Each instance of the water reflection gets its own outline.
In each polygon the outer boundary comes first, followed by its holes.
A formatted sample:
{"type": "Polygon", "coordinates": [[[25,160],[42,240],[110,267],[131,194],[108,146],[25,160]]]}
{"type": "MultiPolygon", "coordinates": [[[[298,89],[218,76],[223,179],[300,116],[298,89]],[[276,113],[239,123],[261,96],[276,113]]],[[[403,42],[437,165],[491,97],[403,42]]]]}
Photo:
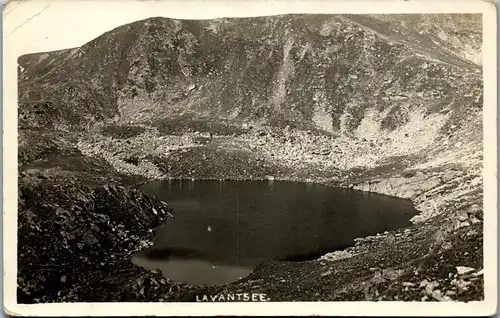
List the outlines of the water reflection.
{"type": "Polygon", "coordinates": [[[157,259],[151,258],[142,253],[137,253],[133,255],[132,262],[139,266],[150,269],[159,269],[165,276],[174,281],[197,285],[212,285],[237,281],[249,275],[253,271],[253,266],[244,267],[220,264],[201,259],[191,259],[184,257],[167,257],[163,259],[157,259]]]}
{"type": "Polygon", "coordinates": [[[409,225],[409,220],[416,212],[410,201],[391,197],[329,187],[316,184],[275,181],[210,181],[171,180],[163,182],[156,182],[144,185],[142,190],[155,195],[172,206],[174,217],[156,229],[154,250],[166,252],[163,257],[152,258],[146,255],[135,255],[136,264],[153,269],[158,267],[166,277],[176,280],[202,284],[227,283],[245,276],[263,260],[299,260],[315,258],[325,253],[352,245],[354,238],[403,227],[409,225]],[[201,256],[194,257],[167,251],[192,250],[201,256]]]}

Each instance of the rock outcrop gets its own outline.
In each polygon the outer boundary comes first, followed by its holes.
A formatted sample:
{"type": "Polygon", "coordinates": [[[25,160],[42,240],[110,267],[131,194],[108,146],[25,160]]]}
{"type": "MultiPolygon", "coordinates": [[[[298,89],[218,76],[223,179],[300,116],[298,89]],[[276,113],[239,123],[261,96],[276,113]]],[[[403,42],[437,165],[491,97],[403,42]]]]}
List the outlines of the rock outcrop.
{"type": "MultiPolygon", "coordinates": [[[[76,176],[68,178],[49,173],[42,174],[36,171],[30,171],[22,176],[19,190],[18,241],[18,298],[20,302],[87,301],[113,301],[125,297],[123,287],[133,283],[115,273],[114,266],[133,268],[129,264],[132,253],[152,245],[153,229],[167,219],[170,209],[167,204],[138,191],[116,185],[96,182],[92,183],[76,176]],[[108,281],[108,285],[101,285],[100,280],[108,281]]],[[[140,270],[132,269],[140,274],[140,270]]]]}

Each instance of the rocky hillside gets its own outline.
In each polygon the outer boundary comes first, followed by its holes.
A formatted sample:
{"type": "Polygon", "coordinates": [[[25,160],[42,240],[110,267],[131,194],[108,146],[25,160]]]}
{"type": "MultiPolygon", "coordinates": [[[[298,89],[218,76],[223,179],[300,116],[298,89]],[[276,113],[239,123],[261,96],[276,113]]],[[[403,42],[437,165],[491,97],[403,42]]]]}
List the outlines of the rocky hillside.
{"type": "MultiPolygon", "coordinates": [[[[68,131],[109,130],[133,124],[171,135],[176,128],[202,132],[211,131],[225,135],[241,132],[241,127],[258,126],[305,130],[336,138],[338,148],[345,150],[359,142],[367,144],[347,152],[351,154],[367,152],[364,146],[375,145],[376,158],[367,160],[337,155],[338,161],[330,160],[334,166],[346,169],[375,164],[372,162],[407,154],[412,156],[466,126],[468,131],[481,132],[480,124],[482,101],[480,16],[458,16],[440,15],[418,16],[366,16],[288,15],[247,19],[229,19],[194,21],[152,18],[116,28],[79,48],[24,56],[19,59],[20,79],[19,87],[21,140],[35,128],[68,131]]],[[[149,175],[160,175],[150,168],[149,175]]],[[[320,153],[337,151],[320,149],[320,153]]],[[[94,153],[85,147],[81,151],[94,153]]],[[[327,149],[335,142],[328,142],[327,149]]]]}
{"type": "MultiPolygon", "coordinates": [[[[270,178],[313,181],[399,196],[413,200],[421,213],[413,220],[418,226],[411,238],[401,239],[400,249],[392,249],[392,240],[383,241],[376,255],[353,257],[373,243],[368,240],[348,253],[346,268],[359,268],[356,287],[341,273],[335,288],[350,286],[339,298],[358,299],[372,274],[349,262],[361,262],[372,267],[404,268],[404,274],[417,262],[433,260],[425,275],[427,281],[434,282],[438,271],[451,264],[480,267],[482,262],[482,96],[481,15],[287,15],[253,18],[203,20],[147,19],[119,27],[78,48],[26,55],[19,58],[19,169],[27,175],[21,179],[21,187],[34,188],[31,177],[48,178],[47,191],[72,202],[74,193],[56,190],[76,181],[85,186],[90,183],[94,192],[104,185],[128,185],[164,177],[252,179],[270,178]],[[465,264],[454,264],[460,259],[452,252],[458,231],[469,238],[470,255],[465,264]],[[426,248],[415,255],[401,253],[418,245],[426,248]],[[381,261],[398,252],[401,258],[382,265],[381,261]],[[435,256],[445,250],[448,259],[435,256]],[[467,232],[468,226],[474,226],[474,232],[467,232]]],[[[295,295],[284,292],[295,278],[287,277],[282,292],[273,291],[269,280],[266,291],[283,300],[315,298],[308,294],[295,295]]],[[[20,209],[45,214],[48,208],[38,201],[52,196],[24,199],[20,209]]],[[[451,299],[476,299],[482,295],[479,282],[472,294],[465,291],[445,296],[451,299]]],[[[399,298],[405,293],[395,285],[399,279],[397,275],[376,288],[395,289],[399,298]]],[[[310,277],[300,283],[317,288],[317,281],[310,277]]],[[[276,268],[263,265],[261,274],[265,277],[276,268]]],[[[431,290],[428,299],[445,299],[444,295],[434,297],[431,290]]],[[[230,288],[240,290],[247,282],[230,288]]],[[[55,209],[47,215],[58,217],[55,209]]],[[[420,298],[408,293],[407,299],[420,298]]],[[[337,257],[325,257],[332,263],[337,257]]],[[[451,277],[444,286],[452,286],[451,277]]],[[[20,218],[20,222],[33,222],[28,219],[20,218]]],[[[37,233],[45,229],[30,228],[37,233]]],[[[41,243],[33,249],[43,250],[41,243]]],[[[164,297],[155,293],[153,299],[164,297]]]]}
{"type": "MultiPolygon", "coordinates": [[[[146,248],[152,245],[152,229],[165,221],[170,210],[166,204],[143,194],[123,187],[104,184],[81,183],[77,178],[60,180],[53,176],[42,178],[38,175],[27,172],[21,179],[19,207],[18,297],[19,302],[23,303],[63,301],[92,301],[96,299],[119,298],[124,296],[123,278],[110,276],[114,271],[113,266],[119,267],[124,265],[134,251],[146,248]],[[111,280],[107,285],[102,286],[102,280],[107,278],[111,280]]],[[[141,271],[136,270],[136,275],[141,275],[141,271]]]]}
{"type": "Polygon", "coordinates": [[[247,19],[225,19],[205,21],[195,21],[154,18],[119,27],[76,49],[25,56],[19,59],[20,75],[21,124],[59,125],[106,119],[124,122],[152,122],[184,113],[202,114],[241,121],[249,120],[281,125],[289,124],[301,127],[315,128],[331,133],[352,133],[359,125],[364,113],[373,112],[382,119],[384,128],[393,130],[406,118],[419,111],[429,115],[439,113],[453,102],[459,112],[465,105],[476,104],[481,96],[481,84],[477,75],[480,71],[481,30],[468,22],[480,23],[480,18],[472,16],[462,21],[436,16],[434,23],[411,16],[388,19],[383,16],[366,16],[290,15],[247,19]],[[453,28],[467,26],[463,34],[453,28]],[[404,113],[403,108],[412,108],[404,113]]]}

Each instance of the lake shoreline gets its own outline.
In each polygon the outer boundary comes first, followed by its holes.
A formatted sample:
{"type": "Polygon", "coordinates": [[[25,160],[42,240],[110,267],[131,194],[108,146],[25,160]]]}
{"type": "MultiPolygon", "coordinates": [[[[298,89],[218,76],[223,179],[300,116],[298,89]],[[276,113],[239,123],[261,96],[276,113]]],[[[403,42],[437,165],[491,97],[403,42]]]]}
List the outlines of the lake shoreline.
{"type": "MultiPolygon", "coordinates": [[[[346,174],[345,181],[318,179],[314,182],[347,189],[366,190],[369,185],[371,192],[406,198],[417,204],[417,208],[420,212],[411,228],[411,235],[400,230],[356,241],[356,245],[343,251],[343,253],[333,251],[317,261],[301,262],[267,262],[257,267],[249,277],[239,282],[224,286],[199,287],[175,284],[161,279],[161,274],[147,271],[132,265],[128,268],[144,281],[158,282],[148,287],[117,277],[113,279],[115,286],[135,286],[130,288],[141,301],[193,301],[199,293],[217,293],[222,290],[241,292],[252,289],[258,280],[259,291],[266,293],[271,300],[304,299],[339,299],[360,300],[366,298],[365,291],[367,284],[376,276],[385,271],[391,273],[378,284],[390,284],[391,288],[378,291],[379,299],[384,299],[390,291],[403,299],[418,300],[423,297],[420,293],[407,293],[405,283],[419,285],[422,280],[439,281],[443,279],[422,271],[418,276],[406,278],[420,282],[404,282],[405,274],[418,263],[417,268],[444,253],[461,253],[457,246],[450,247],[450,241],[465,234],[473,245],[482,246],[482,213],[471,214],[466,212],[474,208],[473,203],[452,214],[426,210],[424,204],[433,198],[425,195],[425,184],[430,192],[444,186],[436,181],[447,173],[452,175],[446,177],[455,183],[464,174],[459,171],[418,171],[410,176],[391,169],[392,175],[382,171],[383,177],[370,178],[371,174],[360,171],[346,174]],[[283,288],[297,284],[312,293],[289,292],[283,288]],[[330,295],[313,293],[316,289],[343,290],[330,295]],[[320,286],[326,277],[336,278],[324,286],[320,286]],[[302,274],[294,276],[289,274],[297,271],[302,274]],[[357,275],[353,278],[352,271],[355,267],[357,275]],[[393,253],[399,256],[394,260],[393,253]],[[276,277],[283,277],[278,282],[276,277]],[[142,287],[146,288],[141,294],[142,287]],[[465,211],[466,218],[462,216],[465,211]]],[[[113,167],[114,160],[103,154],[100,160],[98,156],[80,155],[69,157],[61,157],[64,162],[55,163],[56,167],[47,167],[44,160],[21,170],[22,184],[29,185],[28,180],[43,180],[42,188],[50,185],[63,187],[68,183],[91,184],[94,188],[109,184],[123,184],[126,188],[136,188],[137,184],[160,178],[150,178],[148,174],[140,176],[113,167]],[[83,165],[74,165],[75,158],[82,160],[89,166],[86,171],[79,171],[83,165]]],[[[460,261],[457,266],[477,267],[482,261],[481,249],[473,249],[479,252],[470,254],[471,260],[460,261]]],[[[302,170],[285,178],[283,172],[275,173],[274,180],[296,180],[308,174],[302,170]]],[[[192,162],[189,158],[183,167],[185,179],[203,178],[192,173],[193,169],[188,164],[192,162]]],[[[120,293],[107,295],[107,301],[117,301],[129,297],[120,293]]],[[[477,299],[477,292],[459,295],[459,299],[477,299]]],[[[438,207],[446,211],[446,205],[439,206],[446,191],[435,192],[435,197],[441,196],[438,207]]],[[[124,260],[121,266],[127,264],[132,250],[118,257],[124,260]]],[[[267,179],[273,171],[260,171],[260,179],[267,179]]],[[[446,281],[452,290],[455,272],[446,281]]],[[[435,266],[444,266],[453,272],[453,268],[440,261],[435,266]]],[[[481,275],[472,283],[482,287],[481,275]]],[[[240,164],[241,171],[248,170],[249,166],[240,164]]],[[[63,301],[59,296],[50,301],[63,301]]],[[[240,175],[238,179],[251,179],[240,175]]],[[[183,176],[180,171],[174,177],[183,176]]],[[[82,289],[76,284],[74,290],[82,289]]],[[[437,268],[430,268],[431,274],[437,268]]],[[[205,166],[211,161],[204,161],[205,166]]],[[[200,146],[194,149],[199,152],[200,146]]],[[[145,238],[146,243],[152,241],[145,238]]]]}

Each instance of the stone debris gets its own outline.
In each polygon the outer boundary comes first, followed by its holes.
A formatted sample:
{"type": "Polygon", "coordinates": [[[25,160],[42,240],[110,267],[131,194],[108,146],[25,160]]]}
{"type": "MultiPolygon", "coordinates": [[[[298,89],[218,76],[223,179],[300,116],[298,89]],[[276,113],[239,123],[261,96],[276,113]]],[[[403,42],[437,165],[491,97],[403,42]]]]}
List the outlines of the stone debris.
{"type": "Polygon", "coordinates": [[[319,260],[334,261],[342,259],[345,259],[350,258],[354,255],[347,251],[334,251],[336,252],[329,253],[324,255],[319,258],[319,260]]]}
{"type": "Polygon", "coordinates": [[[404,270],[398,269],[400,270],[390,269],[383,269],[382,272],[382,276],[384,279],[391,280],[391,281],[394,280],[398,279],[404,272],[404,270]]]}
{"type": "Polygon", "coordinates": [[[322,277],[328,276],[334,273],[335,271],[332,269],[328,269],[328,270],[320,274],[322,277]]]}
{"type": "Polygon", "coordinates": [[[442,301],[448,301],[453,300],[447,295],[443,295],[441,291],[442,290],[433,290],[431,294],[431,295],[435,300],[442,301]]]}
{"type": "Polygon", "coordinates": [[[467,213],[468,212],[463,211],[459,211],[461,212],[458,212],[457,216],[458,220],[462,222],[467,220],[469,217],[467,213]]]}
{"type": "Polygon", "coordinates": [[[471,272],[476,271],[474,268],[462,266],[457,266],[456,268],[458,275],[461,275],[466,274],[471,272]]]}
{"type": "Polygon", "coordinates": [[[478,277],[476,276],[480,276],[484,274],[484,270],[482,268],[481,270],[477,272],[472,274],[472,275],[478,277]]]}
{"type": "Polygon", "coordinates": [[[458,278],[457,280],[456,278],[452,280],[451,284],[455,286],[457,289],[459,293],[461,293],[468,290],[468,286],[472,284],[470,281],[467,281],[462,278],[458,278]]]}

